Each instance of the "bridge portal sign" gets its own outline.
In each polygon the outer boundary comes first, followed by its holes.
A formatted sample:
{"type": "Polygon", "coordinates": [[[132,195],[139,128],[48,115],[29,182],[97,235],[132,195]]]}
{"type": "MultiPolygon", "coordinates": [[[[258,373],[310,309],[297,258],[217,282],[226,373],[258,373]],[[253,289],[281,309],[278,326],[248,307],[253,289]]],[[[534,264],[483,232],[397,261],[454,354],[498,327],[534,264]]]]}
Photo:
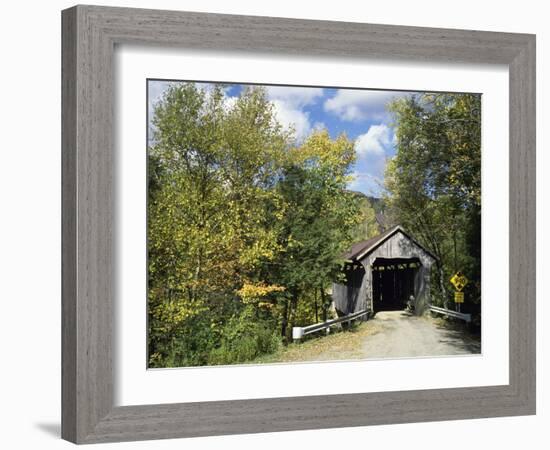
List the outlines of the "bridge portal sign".
{"type": "Polygon", "coordinates": [[[459,271],[453,275],[450,280],[450,281],[458,292],[462,291],[466,285],[467,285],[469,280],[462,274],[463,273],[459,271]]]}

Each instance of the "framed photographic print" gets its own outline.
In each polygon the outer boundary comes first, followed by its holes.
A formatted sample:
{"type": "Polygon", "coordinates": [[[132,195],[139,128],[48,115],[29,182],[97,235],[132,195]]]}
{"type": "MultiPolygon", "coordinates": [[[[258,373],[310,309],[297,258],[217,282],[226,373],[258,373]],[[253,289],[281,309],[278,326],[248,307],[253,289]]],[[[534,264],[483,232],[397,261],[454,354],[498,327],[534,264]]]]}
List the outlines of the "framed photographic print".
{"type": "Polygon", "coordinates": [[[85,6],[63,10],[63,341],[62,437],[83,443],[247,433],[530,414],[535,412],[535,42],[532,35],[85,6]]]}

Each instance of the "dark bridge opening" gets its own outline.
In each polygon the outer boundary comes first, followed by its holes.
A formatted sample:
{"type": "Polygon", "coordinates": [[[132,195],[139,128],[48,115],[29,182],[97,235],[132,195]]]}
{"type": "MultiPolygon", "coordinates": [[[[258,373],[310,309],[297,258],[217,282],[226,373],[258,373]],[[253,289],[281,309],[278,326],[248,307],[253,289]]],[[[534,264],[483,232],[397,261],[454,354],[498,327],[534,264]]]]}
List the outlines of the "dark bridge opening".
{"type": "Polygon", "coordinates": [[[409,298],[415,294],[415,276],[420,265],[419,258],[376,258],[372,267],[373,291],[373,306],[374,312],[385,310],[400,310],[405,308],[409,298]]]}

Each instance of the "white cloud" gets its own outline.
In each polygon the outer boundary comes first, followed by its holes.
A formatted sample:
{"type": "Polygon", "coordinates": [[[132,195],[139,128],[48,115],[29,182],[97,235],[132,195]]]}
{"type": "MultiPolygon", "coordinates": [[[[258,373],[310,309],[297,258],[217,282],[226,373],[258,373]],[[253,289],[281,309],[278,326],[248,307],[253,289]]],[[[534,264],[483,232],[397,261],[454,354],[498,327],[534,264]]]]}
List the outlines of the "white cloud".
{"type": "Polygon", "coordinates": [[[384,174],[387,162],[393,149],[394,134],[392,129],[385,124],[371,125],[367,132],[358,136],[354,144],[357,155],[357,159],[353,175],[353,179],[348,185],[349,189],[357,190],[374,195],[379,195],[383,188],[383,184],[384,174]]]}
{"type": "Polygon", "coordinates": [[[348,188],[352,190],[357,189],[362,185],[364,181],[367,177],[367,175],[356,170],[357,171],[353,171],[350,175],[351,179],[348,184],[348,188]]]}
{"type": "Polygon", "coordinates": [[[295,130],[296,139],[302,140],[310,133],[312,126],[308,113],[299,108],[295,108],[282,100],[272,100],[276,117],[279,122],[284,128],[289,129],[291,128],[295,130]]]}
{"type": "Polygon", "coordinates": [[[316,126],[311,123],[308,111],[304,111],[304,107],[315,103],[319,98],[323,96],[323,89],[319,88],[306,88],[278,86],[270,86],[266,88],[268,97],[274,106],[276,117],[283,127],[287,129],[294,129],[297,141],[303,140],[311,131],[316,126]]]}
{"type": "Polygon", "coordinates": [[[328,128],[324,122],[318,121],[313,124],[313,130],[318,131],[324,130],[328,129],[328,128]]]}
{"type": "Polygon", "coordinates": [[[355,142],[355,149],[359,157],[366,155],[378,155],[383,156],[387,147],[389,147],[393,141],[393,133],[391,129],[383,123],[378,125],[372,125],[367,132],[358,136],[355,142]]]}
{"type": "Polygon", "coordinates": [[[347,188],[353,190],[360,191],[368,195],[379,196],[383,188],[383,178],[369,173],[361,172],[357,170],[351,173],[352,180],[348,183],[347,188]]]}
{"type": "Polygon", "coordinates": [[[347,90],[338,90],[336,95],[326,100],[324,104],[324,110],[333,114],[345,121],[359,121],[364,119],[379,120],[387,116],[386,105],[393,99],[402,95],[400,92],[384,91],[347,90]]]}
{"type": "Polygon", "coordinates": [[[288,105],[290,105],[296,108],[301,107],[315,103],[317,99],[323,96],[323,88],[317,88],[289,87],[285,86],[268,86],[266,89],[268,96],[270,100],[279,100],[284,102],[288,105]]]}
{"type": "Polygon", "coordinates": [[[233,109],[238,99],[238,97],[225,95],[224,100],[224,106],[226,111],[233,109]]]}

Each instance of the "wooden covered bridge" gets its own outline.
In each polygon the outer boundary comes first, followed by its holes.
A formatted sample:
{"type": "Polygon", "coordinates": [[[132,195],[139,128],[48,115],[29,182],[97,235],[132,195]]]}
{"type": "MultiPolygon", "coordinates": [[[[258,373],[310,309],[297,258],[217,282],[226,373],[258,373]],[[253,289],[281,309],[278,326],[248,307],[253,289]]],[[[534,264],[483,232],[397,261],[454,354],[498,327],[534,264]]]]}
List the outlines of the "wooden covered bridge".
{"type": "Polygon", "coordinates": [[[336,310],[340,316],[347,315],[360,311],[367,310],[371,315],[381,310],[404,309],[411,295],[414,299],[415,312],[420,315],[430,303],[430,277],[431,267],[436,261],[436,257],[416,241],[398,225],[373,238],[357,243],[344,255],[347,262],[344,268],[345,284],[334,283],[332,293],[336,310]]]}

